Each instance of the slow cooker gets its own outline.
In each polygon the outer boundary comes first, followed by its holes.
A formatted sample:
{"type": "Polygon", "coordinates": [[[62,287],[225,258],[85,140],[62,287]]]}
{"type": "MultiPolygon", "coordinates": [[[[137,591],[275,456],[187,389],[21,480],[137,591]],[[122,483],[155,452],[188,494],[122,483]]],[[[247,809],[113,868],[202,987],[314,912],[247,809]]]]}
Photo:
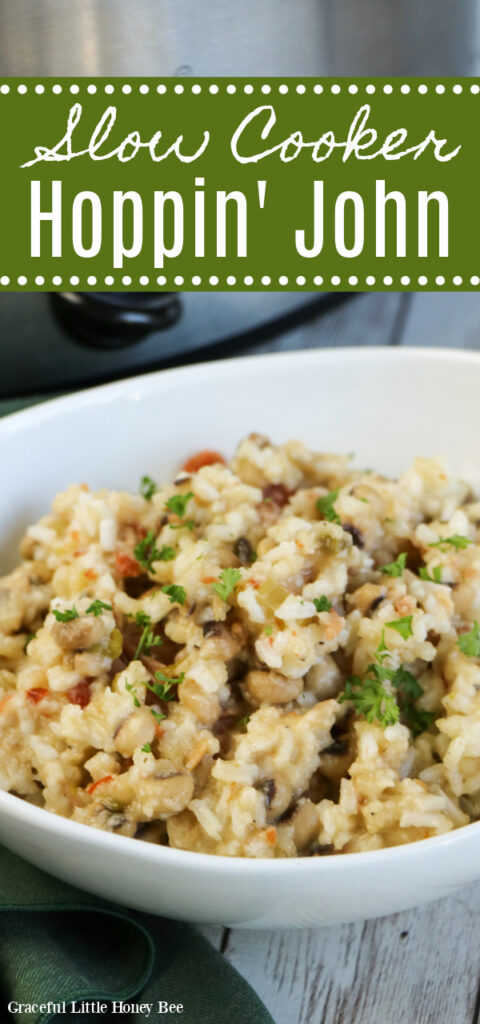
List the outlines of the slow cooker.
{"type": "MultiPolygon", "coordinates": [[[[465,75],[475,70],[477,0],[241,0],[225,0],[97,0],[5,0],[0,6],[0,76],[178,76],[465,75]]],[[[1,354],[0,397],[78,386],[154,367],[239,352],[261,338],[274,335],[340,300],[342,296],[254,292],[247,294],[224,293],[142,294],[3,294],[0,299],[0,334],[1,354]]]]}

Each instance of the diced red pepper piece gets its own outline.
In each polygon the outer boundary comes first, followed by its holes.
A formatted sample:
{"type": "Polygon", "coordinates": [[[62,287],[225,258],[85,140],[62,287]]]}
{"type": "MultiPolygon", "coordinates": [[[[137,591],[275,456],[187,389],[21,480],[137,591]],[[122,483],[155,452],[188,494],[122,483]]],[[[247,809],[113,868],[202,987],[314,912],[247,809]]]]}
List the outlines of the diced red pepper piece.
{"type": "Polygon", "coordinates": [[[96,788],[102,784],[113,781],[113,775],[108,775],[104,777],[91,784],[87,787],[87,792],[91,795],[95,790],[96,788]]]}
{"type": "Polygon", "coordinates": [[[117,551],[115,558],[115,565],[118,572],[121,576],[127,578],[138,577],[141,571],[138,561],[130,555],[122,551],[117,551]]]}
{"type": "Polygon", "coordinates": [[[196,472],[204,466],[216,464],[225,464],[225,458],[219,453],[212,450],[202,450],[187,459],[182,468],[186,471],[192,473],[196,472]]]}
{"type": "Polygon", "coordinates": [[[27,699],[36,704],[38,703],[47,696],[49,692],[47,688],[35,687],[27,691],[27,699]]]}

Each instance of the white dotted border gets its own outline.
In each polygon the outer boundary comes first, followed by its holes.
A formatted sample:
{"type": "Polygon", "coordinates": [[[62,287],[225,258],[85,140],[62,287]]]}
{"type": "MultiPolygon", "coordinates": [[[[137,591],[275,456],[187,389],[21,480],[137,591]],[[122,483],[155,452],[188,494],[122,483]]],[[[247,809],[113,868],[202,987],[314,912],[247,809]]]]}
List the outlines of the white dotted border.
{"type": "Polygon", "coordinates": [[[458,82],[450,83],[429,83],[410,84],[398,80],[393,83],[375,84],[371,82],[359,83],[310,81],[298,84],[249,82],[242,85],[230,82],[204,84],[194,81],[187,85],[173,79],[170,83],[163,82],[155,86],[146,82],[117,84],[109,83],[102,85],[85,81],[68,85],[55,82],[51,84],[39,83],[21,83],[13,86],[6,82],[0,83],[0,96],[33,93],[40,95],[50,92],[58,96],[65,92],[75,95],[83,91],[92,95],[103,92],[110,95],[116,92],[126,95],[136,93],[143,95],[172,93],[178,95],[191,93],[195,95],[206,91],[212,95],[224,92],[229,95],[240,93],[251,94],[259,92],[265,95],[278,92],[280,95],[292,92],[302,95],[312,92],[316,94],[329,93],[336,96],[346,92],[352,95],[365,93],[371,95],[378,93],[389,95],[396,93],[403,95],[435,93],[441,95],[451,92],[457,96],[467,91],[475,95],[480,94],[480,85],[476,82],[469,85],[458,82]]]}
{"type": "Polygon", "coordinates": [[[217,275],[185,277],[179,274],[168,278],[164,275],[150,278],[146,274],[134,279],[129,275],[97,277],[91,274],[82,279],[76,274],[64,279],[57,275],[49,278],[39,275],[29,280],[24,274],[12,279],[6,275],[0,275],[0,286],[6,288],[11,284],[20,286],[55,287],[94,287],[98,284],[109,287],[121,285],[125,287],[172,286],[181,287],[190,285],[197,287],[203,283],[215,287],[224,282],[228,287],[241,286],[252,287],[254,284],[256,289],[292,285],[303,287],[360,287],[361,289],[375,287],[408,287],[413,284],[423,288],[429,284],[437,287],[470,285],[474,287],[480,287],[480,276],[474,275],[464,278],[458,274],[450,278],[440,275],[429,278],[421,274],[418,278],[403,275],[396,280],[390,275],[376,277],[370,274],[364,278],[353,275],[343,278],[337,275],[324,277],[317,275],[311,278],[300,275],[272,277],[265,275],[254,278],[251,274],[240,277],[229,275],[221,280],[217,275]]]}

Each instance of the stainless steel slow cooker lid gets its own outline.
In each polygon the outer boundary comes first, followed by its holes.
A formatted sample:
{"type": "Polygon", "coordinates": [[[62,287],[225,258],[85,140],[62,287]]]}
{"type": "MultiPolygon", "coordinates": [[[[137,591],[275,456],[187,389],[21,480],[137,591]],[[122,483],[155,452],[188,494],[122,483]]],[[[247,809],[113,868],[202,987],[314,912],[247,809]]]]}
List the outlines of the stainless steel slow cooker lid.
{"type": "Polygon", "coordinates": [[[0,5],[0,75],[60,76],[77,75],[163,76],[176,75],[220,76],[409,75],[461,75],[473,72],[475,52],[477,0],[240,0],[90,0],[4,0],[0,5]]]}

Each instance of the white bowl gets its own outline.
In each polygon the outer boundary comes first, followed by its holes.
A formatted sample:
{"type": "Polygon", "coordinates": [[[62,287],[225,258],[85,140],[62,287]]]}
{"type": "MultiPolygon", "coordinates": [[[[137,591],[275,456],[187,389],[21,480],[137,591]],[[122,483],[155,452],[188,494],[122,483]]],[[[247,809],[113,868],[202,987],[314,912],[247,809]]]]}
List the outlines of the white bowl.
{"type": "MultiPolygon", "coordinates": [[[[92,487],[137,487],[141,473],[166,479],[186,456],[199,448],[212,447],[230,455],[238,439],[251,430],[267,433],[277,442],[296,436],[319,450],[357,451],[356,463],[396,475],[417,455],[445,454],[454,471],[480,466],[479,396],[480,392],[480,355],[451,351],[369,348],[320,351],[256,357],[191,367],[136,378],[53,401],[0,421],[0,539],[4,571],[18,559],[15,544],[24,527],[45,511],[55,493],[73,480],[87,481],[92,487]]],[[[249,927],[314,926],[389,914],[439,897],[480,878],[480,822],[442,836],[387,850],[320,858],[265,861],[209,856],[170,849],[103,832],[63,819],[2,792],[0,796],[0,839],[6,846],[54,875],[101,896],[142,910],[188,920],[249,927]]]]}

